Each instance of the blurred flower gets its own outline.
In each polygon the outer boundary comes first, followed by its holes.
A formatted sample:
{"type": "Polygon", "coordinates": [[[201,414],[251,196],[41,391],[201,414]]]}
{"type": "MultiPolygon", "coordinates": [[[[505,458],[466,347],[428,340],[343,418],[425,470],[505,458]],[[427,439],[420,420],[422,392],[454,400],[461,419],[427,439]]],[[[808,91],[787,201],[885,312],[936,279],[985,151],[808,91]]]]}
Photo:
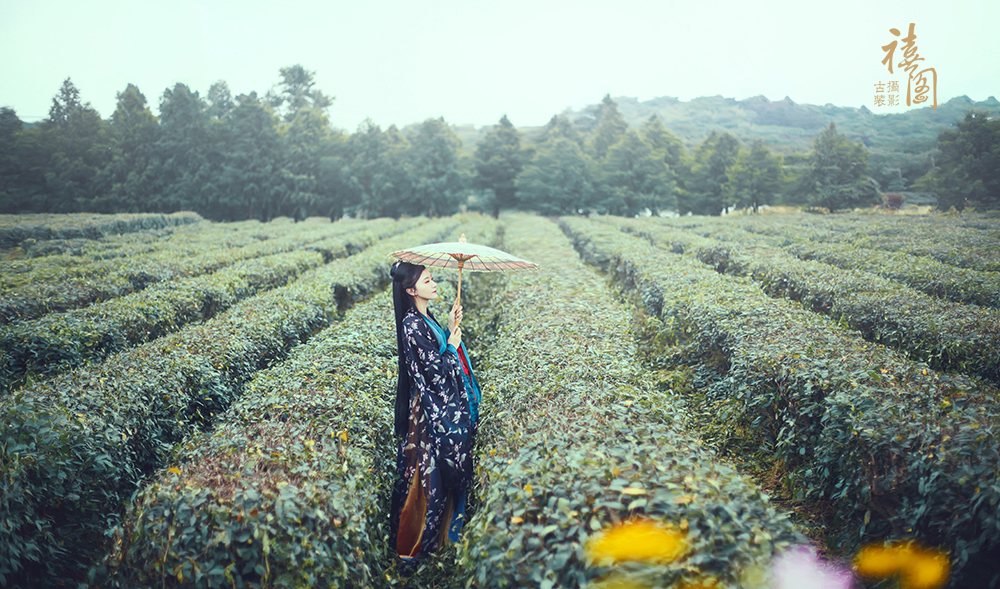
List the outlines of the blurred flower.
{"type": "Polygon", "coordinates": [[[853,575],[850,570],[845,567],[821,561],[811,548],[801,546],[787,551],[776,558],[773,564],[773,577],[775,581],[774,589],[850,589],[853,585],[853,575]]]}
{"type": "Polygon", "coordinates": [[[650,519],[638,518],[626,521],[607,530],[590,541],[587,547],[588,556],[593,560],[604,560],[609,559],[617,562],[632,561],[654,561],[669,562],[677,559],[686,551],[687,546],[682,533],[664,526],[650,519]]]}
{"type": "Polygon", "coordinates": [[[947,555],[940,551],[925,549],[911,542],[898,542],[888,545],[869,545],[860,550],[854,560],[854,567],[859,574],[867,577],[884,578],[899,573],[899,589],[938,589],[946,583],[950,570],[950,563],[947,555]]]}
{"type": "Polygon", "coordinates": [[[589,589],[650,589],[649,585],[632,580],[623,575],[617,574],[587,585],[589,589]]]}

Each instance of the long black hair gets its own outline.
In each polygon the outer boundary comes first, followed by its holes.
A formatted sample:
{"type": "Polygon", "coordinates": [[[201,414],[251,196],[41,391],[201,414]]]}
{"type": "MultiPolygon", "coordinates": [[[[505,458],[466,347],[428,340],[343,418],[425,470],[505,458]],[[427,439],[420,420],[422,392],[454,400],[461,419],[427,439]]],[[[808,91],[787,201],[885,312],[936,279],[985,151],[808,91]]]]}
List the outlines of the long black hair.
{"type": "MultiPolygon", "coordinates": [[[[405,436],[408,430],[409,410],[409,396],[412,380],[407,368],[403,351],[403,330],[402,323],[407,311],[414,306],[413,297],[405,291],[415,286],[426,266],[412,264],[407,262],[397,261],[392,265],[390,272],[393,282],[393,296],[397,341],[398,365],[397,387],[395,405],[395,433],[399,436],[405,436]]],[[[428,308],[428,315],[434,320],[433,316],[428,308]]]]}

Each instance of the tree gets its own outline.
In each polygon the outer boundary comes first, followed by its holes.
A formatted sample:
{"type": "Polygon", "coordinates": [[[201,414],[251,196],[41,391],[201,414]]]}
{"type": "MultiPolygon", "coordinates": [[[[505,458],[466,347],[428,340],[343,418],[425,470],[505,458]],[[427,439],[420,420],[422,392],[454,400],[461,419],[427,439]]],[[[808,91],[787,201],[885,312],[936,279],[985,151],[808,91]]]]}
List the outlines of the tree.
{"type": "Polygon", "coordinates": [[[628,129],[617,144],[613,145],[604,160],[600,165],[600,173],[602,198],[601,207],[609,213],[617,215],[633,216],[648,208],[655,215],[662,210],[674,208],[676,204],[674,191],[675,185],[672,173],[660,156],[634,129],[628,129]]]}
{"type": "Polygon", "coordinates": [[[545,126],[535,142],[537,144],[542,144],[564,138],[573,141],[583,148],[585,143],[584,137],[578,130],[574,124],[566,115],[561,114],[559,115],[554,115],[545,126]]]}
{"type": "Polygon", "coordinates": [[[331,211],[336,208],[336,193],[339,186],[339,175],[329,176],[328,162],[338,158],[338,148],[343,139],[339,133],[335,133],[330,129],[327,117],[320,109],[304,108],[298,111],[295,117],[284,131],[282,138],[283,148],[283,172],[291,188],[284,202],[279,204],[279,213],[299,219],[314,215],[331,215],[331,211]]]}
{"type": "Polygon", "coordinates": [[[100,174],[100,185],[105,193],[95,198],[94,208],[103,212],[143,212],[148,210],[148,200],[154,184],[148,174],[159,129],[158,121],[147,106],[145,97],[134,84],[128,84],[125,90],[117,94],[117,107],[110,120],[111,160],[100,174]]]}
{"type": "Polygon", "coordinates": [[[449,215],[457,212],[466,184],[466,178],[461,169],[459,162],[459,151],[463,143],[453,129],[441,118],[427,120],[420,124],[416,132],[410,139],[408,163],[411,171],[412,189],[411,206],[403,211],[410,214],[425,213],[432,217],[449,215]]]}
{"type": "Polygon", "coordinates": [[[690,212],[706,215],[720,215],[723,211],[734,203],[726,190],[731,169],[735,163],[739,152],[739,140],[728,132],[720,133],[713,130],[696,151],[692,169],[689,189],[679,204],[680,213],[690,212]]]}
{"type": "Polygon", "coordinates": [[[653,114],[643,125],[640,130],[644,139],[649,143],[653,150],[661,154],[665,163],[673,170],[677,170],[682,165],[682,161],[685,151],[684,145],[681,139],[667,129],[658,115],[653,114]]]}
{"type": "Polygon", "coordinates": [[[594,131],[592,143],[592,150],[596,160],[602,160],[607,154],[609,149],[621,139],[629,127],[622,114],[618,109],[617,104],[610,96],[606,95],[599,106],[597,113],[597,126],[594,131]]]}
{"type": "Polygon", "coordinates": [[[1000,121],[987,113],[973,111],[966,114],[963,120],[958,122],[955,129],[943,131],[938,138],[941,154],[936,163],[937,167],[916,183],[919,189],[937,193],[939,200],[939,208],[946,209],[953,207],[961,211],[968,205],[986,208],[1000,207],[1000,121]]]}
{"type": "Polygon", "coordinates": [[[160,126],[149,173],[150,178],[155,180],[146,210],[168,212],[183,210],[192,210],[211,218],[221,221],[223,213],[212,209],[218,197],[217,179],[221,169],[223,156],[221,151],[226,139],[222,132],[224,124],[220,122],[210,130],[206,105],[197,92],[192,92],[186,85],[179,83],[165,90],[160,101],[160,126]],[[202,172],[202,168],[213,168],[215,173],[202,172]]]}
{"type": "Polygon", "coordinates": [[[831,122],[828,128],[821,132],[815,141],[810,170],[804,177],[800,190],[806,194],[810,203],[827,209],[832,212],[838,209],[850,208],[878,203],[879,195],[877,182],[865,174],[868,161],[868,152],[862,144],[849,142],[845,136],[837,132],[835,123],[831,122]]]}
{"type": "Polygon", "coordinates": [[[488,135],[481,140],[476,149],[475,182],[476,187],[492,191],[492,201],[493,217],[499,217],[500,209],[516,207],[516,179],[533,154],[531,150],[522,149],[519,134],[505,114],[488,135]]]}
{"type": "Polygon", "coordinates": [[[782,175],[782,163],[780,157],[771,155],[770,150],[760,139],[754,141],[749,152],[741,151],[729,174],[729,179],[725,187],[727,201],[735,203],[737,207],[744,208],[749,207],[757,214],[760,205],[772,203],[774,195],[778,191],[782,175]]]}
{"type": "Polygon", "coordinates": [[[208,105],[207,114],[211,119],[218,120],[224,119],[232,110],[235,107],[228,84],[224,81],[220,80],[211,85],[208,92],[207,99],[208,105]]]}
{"type": "Polygon", "coordinates": [[[301,108],[313,108],[323,111],[332,104],[334,97],[328,97],[322,91],[312,89],[315,84],[315,72],[307,70],[300,64],[281,68],[279,72],[281,77],[277,92],[273,90],[268,94],[267,99],[276,111],[283,114],[285,122],[290,122],[301,108]]]}
{"type": "Polygon", "coordinates": [[[57,126],[63,129],[68,129],[72,116],[84,106],[80,102],[80,93],[71,80],[71,78],[67,78],[63,83],[57,95],[53,98],[47,121],[51,125],[57,126]]]}
{"type": "Polygon", "coordinates": [[[411,195],[411,179],[406,164],[406,157],[409,145],[405,137],[393,125],[384,132],[370,119],[365,119],[350,139],[345,160],[346,183],[351,195],[345,201],[345,212],[367,218],[386,216],[399,217],[406,201],[411,195]]]}
{"type": "Polygon", "coordinates": [[[107,125],[89,103],[80,103],[80,93],[67,77],[54,99],[48,118],[42,122],[42,147],[50,155],[45,170],[45,191],[41,201],[37,203],[44,212],[71,212],[89,209],[89,205],[98,192],[95,178],[108,162],[109,142],[107,125]]]}
{"type": "Polygon", "coordinates": [[[219,206],[227,219],[259,219],[268,222],[275,214],[277,205],[288,191],[281,174],[282,154],[280,137],[278,133],[278,120],[269,105],[259,100],[255,92],[236,97],[237,105],[231,114],[220,181],[219,206]]]}
{"type": "Polygon", "coordinates": [[[590,160],[578,142],[570,138],[552,135],[546,140],[534,161],[527,165],[517,179],[517,188],[522,207],[546,215],[578,214],[592,205],[594,190],[590,160]]]}
{"type": "Polygon", "coordinates": [[[2,208],[4,213],[11,212],[6,205],[12,199],[14,192],[20,188],[21,174],[19,156],[17,148],[17,143],[23,128],[23,123],[12,108],[2,107],[0,111],[0,196],[5,204],[2,208]]]}

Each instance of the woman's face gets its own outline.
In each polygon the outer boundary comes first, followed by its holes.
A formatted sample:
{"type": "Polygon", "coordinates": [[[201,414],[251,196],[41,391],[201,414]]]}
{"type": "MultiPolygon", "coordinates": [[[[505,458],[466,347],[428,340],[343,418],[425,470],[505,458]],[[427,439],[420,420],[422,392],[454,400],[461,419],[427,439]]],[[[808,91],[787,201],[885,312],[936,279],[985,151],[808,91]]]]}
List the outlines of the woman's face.
{"type": "Polygon", "coordinates": [[[425,268],[422,272],[416,283],[414,288],[406,290],[412,296],[421,298],[428,301],[437,300],[437,286],[431,277],[429,270],[425,268]]]}

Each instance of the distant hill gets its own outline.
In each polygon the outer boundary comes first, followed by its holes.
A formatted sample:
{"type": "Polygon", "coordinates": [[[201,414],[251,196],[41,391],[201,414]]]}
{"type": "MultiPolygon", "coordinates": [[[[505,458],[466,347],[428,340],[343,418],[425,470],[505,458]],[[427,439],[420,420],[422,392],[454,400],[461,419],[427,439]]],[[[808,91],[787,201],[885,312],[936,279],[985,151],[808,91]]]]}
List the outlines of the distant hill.
{"type": "MultiPolygon", "coordinates": [[[[669,96],[641,102],[634,98],[620,97],[615,99],[627,121],[633,125],[639,125],[654,113],[660,115],[666,126],[681,138],[689,148],[695,147],[714,129],[729,131],[743,141],[762,138],[773,150],[784,153],[809,151],[816,136],[832,121],[841,132],[871,148],[880,148],[909,153],[920,153],[935,148],[938,133],[963,118],[968,110],[975,108],[1000,116],[1000,102],[994,96],[978,103],[965,96],[953,98],[934,109],[930,107],[916,108],[897,114],[877,114],[865,107],[840,107],[829,104],[821,106],[796,103],[788,97],[778,101],[771,101],[762,95],[742,100],[714,96],[697,98],[685,103],[669,96]]],[[[583,109],[577,116],[583,116],[587,109],[583,109]]]]}
{"type": "MultiPolygon", "coordinates": [[[[667,128],[681,138],[689,150],[696,148],[713,129],[730,132],[745,143],[761,138],[776,154],[810,153],[815,137],[833,121],[840,132],[870,148],[872,168],[884,170],[878,179],[884,183],[890,170],[899,169],[908,186],[929,169],[939,132],[952,126],[974,108],[1000,117],[1000,101],[993,97],[977,102],[965,96],[953,98],[934,109],[930,107],[914,108],[900,114],[877,114],[868,108],[841,107],[828,104],[821,106],[796,103],[788,97],[774,102],[761,95],[741,100],[716,96],[698,98],[685,102],[673,97],[661,97],[643,101],[630,97],[616,97],[619,108],[630,125],[638,127],[653,114],[659,115],[667,128]]],[[[455,128],[468,150],[473,151],[478,140],[490,130],[491,126],[460,125],[455,128]]],[[[568,110],[564,113],[584,128],[592,127],[596,104],[577,110],[568,110]]],[[[530,142],[542,127],[518,127],[526,142],[530,142]]]]}

